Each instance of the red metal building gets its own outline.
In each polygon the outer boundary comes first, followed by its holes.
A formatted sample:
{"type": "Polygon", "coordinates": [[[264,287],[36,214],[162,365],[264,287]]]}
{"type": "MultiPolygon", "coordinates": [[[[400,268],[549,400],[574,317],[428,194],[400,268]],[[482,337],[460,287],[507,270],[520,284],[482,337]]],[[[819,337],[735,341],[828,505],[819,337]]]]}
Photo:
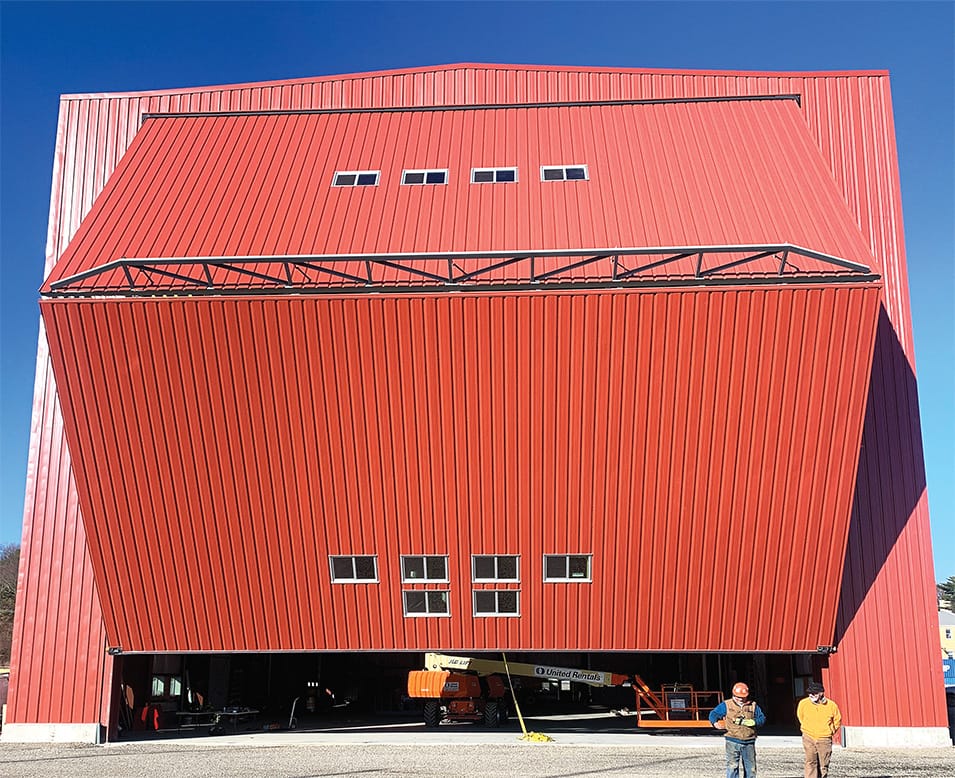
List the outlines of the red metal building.
{"type": "Polygon", "coordinates": [[[459,65],[434,68],[172,92],[67,96],[62,99],[55,163],[10,696],[4,739],[99,739],[115,720],[122,656],[171,653],[477,650],[811,655],[845,714],[847,743],[949,743],[934,633],[934,587],[918,415],[895,143],[887,73],[761,74],[459,65]]]}

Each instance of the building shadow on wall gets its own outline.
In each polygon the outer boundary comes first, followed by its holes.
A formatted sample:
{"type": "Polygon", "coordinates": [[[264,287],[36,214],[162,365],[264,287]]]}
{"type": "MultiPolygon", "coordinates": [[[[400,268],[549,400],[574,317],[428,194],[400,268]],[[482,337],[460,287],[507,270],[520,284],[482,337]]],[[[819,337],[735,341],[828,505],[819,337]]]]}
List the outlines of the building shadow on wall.
{"type": "Polygon", "coordinates": [[[913,514],[926,486],[916,379],[884,307],[880,305],[880,310],[848,537],[834,643],[839,644],[913,514]]]}

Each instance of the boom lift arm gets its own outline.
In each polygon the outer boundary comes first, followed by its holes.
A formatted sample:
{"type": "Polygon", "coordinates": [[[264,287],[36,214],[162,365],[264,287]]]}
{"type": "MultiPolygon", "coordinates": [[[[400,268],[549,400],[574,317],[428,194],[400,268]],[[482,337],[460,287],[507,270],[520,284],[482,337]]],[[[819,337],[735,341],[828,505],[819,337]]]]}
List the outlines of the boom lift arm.
{"type": "Polygon", "coordinates": [[[633,683],[635,676],[602,671],[520,663],[448,655],[437,653],[426,653],[425,658],[426,670],[433,671],[448,670],[485,676],[495,674],[509,674],[525,677],[535,677],[542,680],[557,679],[582,683],[597,687],[612,686],[628,686],[633,683]]]}

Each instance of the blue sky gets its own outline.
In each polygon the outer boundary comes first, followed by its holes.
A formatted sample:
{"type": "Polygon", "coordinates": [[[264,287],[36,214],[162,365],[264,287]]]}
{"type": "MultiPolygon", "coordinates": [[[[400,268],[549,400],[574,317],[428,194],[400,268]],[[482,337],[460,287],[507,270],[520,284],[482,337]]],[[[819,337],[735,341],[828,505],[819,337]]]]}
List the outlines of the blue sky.
{"type": "Polygon", "coordinates": [[[901,173],[921,409],[935,552],[936,581],[955,574],[955,211],[955,53],[955,4],[949,2],[547,3],[281,3],[55,3],[0,2],[0,544],[19,542],[29,441],[38,321],[37,289],[41,285],[59,94],[63,93],[144,90],[279,79],[462,62],[697,69],[770,70],[888,69],[891,75],[901,173]]]}

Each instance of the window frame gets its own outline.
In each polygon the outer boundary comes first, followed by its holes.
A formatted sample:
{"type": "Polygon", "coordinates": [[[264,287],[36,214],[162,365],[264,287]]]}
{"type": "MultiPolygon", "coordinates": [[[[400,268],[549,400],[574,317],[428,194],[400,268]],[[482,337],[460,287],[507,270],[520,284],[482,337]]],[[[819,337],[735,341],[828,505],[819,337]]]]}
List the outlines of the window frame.
{"type": "Polygon", "coordinates": [[[565,554],[543,554],[543,581],[546,583],[591,583],[593,580],[593,554],[579,553],[569,553],[565,554]],[[570,571],[570,560],[574,557],[578,557],[586,559],[587,565],[587,572],[586,577],[572,577],[569,575],[570,571]],[[548,560],[555,558],[563,558],[565,561],[565,577],[549,577],[547,568],[548,560]]]}
{"type": "Polygon", "coordinates": [[[372,186],[376,187],[380,184],[381,176],[381,170],[341,170],[333,172],[332,185],[333,188],[362,188],[372,186]],[[372,174],[376,177],[374,184],[358,184],[358,176],[372,174]],[[339,176],[345,175],[355,175],[355,183],[347,184],[338,183],[339,176]]]}
{"type": "Polygon", "coordinates": [[[449,555],[445,554],[401,554],[399,561],[399,571],[401,584],[434,583],[450,583],[449,572],[449,555]],[[405,561],[411,559],[419,559],[424,561],[424,577],[420,578],[407,578],[405,575],[405,561]],[[427,563],[427,559],[442,559],[444,562],[444,577],[440,578],[432,578],[428,576],[427,563]]]}
{"type": "Polygon", "coordinates": [[[473,583],[520,583],[521,567],[520,554],[471,554],[471,579],[473,583]],[[478,577],[476,567],[477,559],[494,558],[495,577],[489,578],[478,577]],[[499,565],[498,560],[501,558],[515,558],[515,577],[511,578],[503,578],[499,576],[498,569],[499,565]]]}
{"type": "Polygon", "coordinates": [[[566,165],[540,165],[540,178],[541,182],[552,183],[574,181],[590,181],[588,164],[568,164],[566,165]],[[568,178],[567,173],[568,169],[582,169],[584,173],[584,178],[568,178]],[[558,179],[550,178],[545,178],[545,171],[558,170],[562,171],[563,177],[558,179]]]}
{"type": "Polygon", "coordinates": [[[450,589],[404,589],[402,592],[402,600],[403,616],[406,618],[450,618],[450,589]],[[447,610],[433,612],[428,610],[429,604],[429,596],[435,594],[445,594],[445,603],[447,610]],[[415,612],[409,611],[407,599],[408,595],[424,595],[425,612],[415,612]]]}
{"type": "Polygon", "coordinates": [[[367,554],[328,554],[331,584],[347,584],[376,583],[380,583],[380,574],[377,555],[367,554]],[[369,558],[373,560],[375,578],[341,578],[336,576],[334,563],[336,559],[352,559],[352,571],[357,574],[355,560],[359,558],[369,558]]]}
{"type": "Polygon", "coordinates": [[[155,672],[150,674],[150,684],[149,701],[163,701],[178,700],[182,696],[184,689],[183,677],[181,673],[157,673],[155,672]],[[159,691],[157,691],[157,683],[159,686],[159,691]]]}
{"type": "Polygon", "coordinates": [[[447,186],[449,181],[449,169],[428,168],[430,169],[403,169],[400,182],[401,186],[447,186]],[[444,175],[444,179],[441,183],[427,182],[427,175],[433,173],[440,173],[444,175]],[[421,183],[411,182],[406,182],[406,175],[420,173],[424,175],[424,179],[421,183]]]}
{"type": "Polygon", "coordinates": [[[520,589],[474,589],[472,592],[472,612],[474,617],[479,618],[491,618],[495,617],[510,618],[520,617],[521,613],[520,604],[521,606],[520,589]],[[478,599],[479,595],[494,595],[496,611],[482,611],[478,609],[478,599]],[[499,611],[500,595],[505,594],[513,595],[515,599],[515,611],[499,611]]]}
{"type": "Polygon", "coordinates": [[[471,169],[470,180],[470,184],[487,184],[510,183],[517,183],[519,180],[518,166],[504,166],[502,167],[480,167],[471,169]],[[497,177],[498,173],[504,171],[513,171],[514,177],[512,181],[500,181],[497,177]],[[476,181],[474,176],[478,173],[485,173],[489,172],[493,174],[493,179],[490,181],[476,181]]]}

